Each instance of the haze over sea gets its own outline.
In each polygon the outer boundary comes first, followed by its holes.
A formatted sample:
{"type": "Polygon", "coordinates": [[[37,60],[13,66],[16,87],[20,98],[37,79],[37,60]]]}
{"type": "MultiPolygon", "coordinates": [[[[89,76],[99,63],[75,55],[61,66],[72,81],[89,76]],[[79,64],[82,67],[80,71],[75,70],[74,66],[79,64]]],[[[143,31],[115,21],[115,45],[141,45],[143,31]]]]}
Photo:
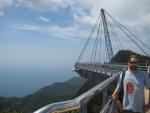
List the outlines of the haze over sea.
{"type": "Polygon", "coordinates": [[[60,67],[58,66],[59,71],[55,68],[47,66],[24,66],[22,65],[12,66],[8,65],[10,66],[0,66],[0,96],[10,97],[11,96],[19,96],[19,97],[28,95],[47,85],[49,85],[55,82],[61,82],[69,79],[78,75],[76,75],[74,71],[73,73],[71,67],[60,67]]]}

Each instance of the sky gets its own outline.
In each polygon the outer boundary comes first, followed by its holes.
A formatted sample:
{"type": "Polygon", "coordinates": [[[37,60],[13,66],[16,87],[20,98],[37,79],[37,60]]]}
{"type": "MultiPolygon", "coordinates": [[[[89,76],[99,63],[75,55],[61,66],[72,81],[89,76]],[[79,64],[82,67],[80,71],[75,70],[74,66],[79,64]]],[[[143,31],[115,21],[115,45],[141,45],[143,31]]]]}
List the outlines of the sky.
{"type": "MultiPolygon", "coordinates": [[[[48,84],[50,80],[55,81],[65,80],[72,77],[74,75],[69,75],[72,69],[89,34],[91,29],[95,22],[97,18],[101,8],[103,8],[117,19],[121,23],[127,27],[138,36],[139,36],[142,41],[148,45],[150,44],[150,1],[148,0],[0,0],[0,64],[1,70],[0,74],[1,78],[6,78],[0,80],[4,82],[0,87],[4,87],[5,84],[9,82],[11,87],[11,82],[6,79],[11,76],[12,78],[16,75],[7,74],[7,78],[4,73],[9,71],[13,73],[15,69],[16,70],[23,70],[22,74],[23,73],[30,72],[29,70],[33,69],[32,71],[40,72],[44,72],[44,69],[51,70],[55,70],[65,75],[64,77],[57,77],[57,79],[52,79],[55,77],[46,77],[50,74],[45,75],[43,80],[48,81],[42,84],[48,84]]],[[[24,80],[28,81],[31,75],[29,73],[24,80]]],[[[128,40],[125,45],[131,47],[128,40]]],[[[37,80],[35,84],[38,84],[38,88],[40,87],[37,80]]],[[[17,76],[17,78],[21,78],[21,76],[17,76]]],[[[41,77],[37,78],[41,80],[41,77]]],[[[14,87],[18,86],[19,84],[15,86],[14,87]]],[[[51,71],[48,73],[52,73],[51,71]]]]}

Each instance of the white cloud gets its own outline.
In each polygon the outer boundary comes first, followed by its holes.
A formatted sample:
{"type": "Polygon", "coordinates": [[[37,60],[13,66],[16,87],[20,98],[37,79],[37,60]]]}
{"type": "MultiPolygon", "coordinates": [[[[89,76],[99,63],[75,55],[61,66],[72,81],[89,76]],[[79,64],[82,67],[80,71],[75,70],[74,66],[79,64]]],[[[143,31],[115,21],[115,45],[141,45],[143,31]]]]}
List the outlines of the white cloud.
{"type": "Polygon", "coordinates": [[[146,0],[127,0],[93,0],[83,0],[85,1],[80,1],[80,4],[75,7],[75,12],[74,17],[75,21],[78,21],[82,23],[85,23],[84,19],[85,21],[86,19],[86,23],[88,23],[95,21],[101,8],[103,8],[112,15],[117,18],[122,22],[128,25],[127,23],[132,24],[134,25],[139,23],[140,19],[141,20],[150,13],[150,1],[146,0]],[[90,10],[89,13],[86,13],[86,12],[85,8],[86,9],[90,10]],[[88,21],[89,19],[89,22],[88,21]]]}
{"type": "MultiPolygon", "coordinates": [[[[77,22],[81,23],[81,25],[90,23],[94,21],[96,21],[97,18],[101,8],[103,8],[114,17],[121,23],[127,27],[132,33],[139,37],[140,37],[141,40],[148,45],[149,45],[150,41],[149,37],[150,35],[150,6],[150,1],[148,0],[127,0],[91,0],[85,0],[81,3],[82,5],[74,15],[74,20],[77,22]],[[83,8],[84,8],[84,3],[87,9],[88,7],[90,11],[89,13],[86,13],[83,8]],[[81,10],[82,14],[78,14],[77,12],[80,12],[81,10]]],[[[127,43],[129,44],[130,43],[131,45],[131,41],[127,43]]],[[[124,39],[123,42],[125,39],[124,37],[124,39]]],[[[130,48],[130,45],[129,46],[130,48]]]]}
{"type": "Polygon", "coordinates": [[[52,26],[48,27],[47,32],[51,35],[55,37],[60,38],[72,40],[76,39],[81,38],[87,37],[87,33],[88,34],[86,30],[85,29],[83,30],[77,25],[75,26],[62,27],[58,26],[52,26]]]}
{"type": "Polygon", "coordinates": [[[91,25],[95,23],[95,17],[87,16],[88,15],[80,16],[76,14],[74,14],[74,19],[78,22],[84,24],[85,24],[89,25],[87,24],[91,25]]]}
{"type": "Polygon", "coordinates": [[[73,4],[73,0],[0,0],[0,14],[3,15],[4,15],[4,9],[9,7],[13,5],[13,4],[17,7],[24,7],[29,8],[34,10],[43,12],[52,11],[57,11],[62,8],[66,8],[71,6],[73,4]]]}
{"type": "Polygon", "coordinates": [[[74,21],[76,21],[85,24],[93,23],[96,19],[101,8],[103,8],[107,11],[109,12],[117,18],[121,20],[122,22],[131,24],[132,23],[136,24],[146,16],[150,14],[150,1],[148,0],[125,0],[102,0],[83,0],[85,1],[77,0],[0,0],[0,7],[1,13],[5,7],[7,7],[11,6],[13,2],[14,2],[16,6],[30,8],[37,11],[46,11],[44,12],[51,11],[62,11],[58,9],[65,8],[69,8],[72,12],[74,17],[74,21]]]}
{"type": "MultiPolygon", "coordinates": [[[[147,20],[146,19],[145,17],[150,14],[150,1],[148,0],[124,0],[100,0],[83,0],[85,1],[77,0],[13,0],[0,0],[0,7],[1,15],[3,15],[3,12],[2,14],[4,8],[7,7],[11,6],[14,1],[15,3],[15,5],[21,7],[25,7],[38,11],[46,11],[44,12],[51,11],[61,11],[61,8],[69,8],[72,12],[73,18],[74,16],[74,21],[77,22],[84,24],[93,24],[95,20],[96,20],[101,8],[103,8],[107,11],[111,13],[113,16],[117,18],[122,22],[128,25],[133,25],[133,26],[137,24],[143,20],[147,20]]],[[[46,21],[48,20],[43,18],[41,20],[46,21]]],[[[148,20],[147,23],[150,23],[148,20]]]]}
{"type": "Polygon", "coordinates": [[[56,11],[60,8],[65,8],[71,5],[72,3],[72,1],[68,0],[17,0],[17,5],[30,8],[38,11],[56,11]]]}
{"type": "Polygon", "coordinates": [[[4,16],[5,15],[4,10],[5,8],[9,7],[13,4],[13,0],[0,0],[0,16],[4,16]]]}
{"type": "Polygon", "coordinates": [[[24,24],[14,24],[11,26],[9,27],[15,29],[19,30],[32,31],[42,31],[44,30],[40,27],[36,25],[24,24]]]}
{"type": "Polygon", "coordinates": [[[0,11],[0,16],[4,16],[4,12],[2,11],[0,11]]]}
{"type": "Polygon", "coordinates": [[[50,20],[44,17],[39,17],[39,21],[40,20],[44,22],[50,22],[50,20]]]}
{"type": "Polygon", "coordinates": [[[78,24],[73,26],[62,26],[64,27],[55,25],[47,26],[48,25],[44,26],[39,24],[39,25],[28,24],[26,23],[27,24],[23,23],[25,24],[18,23],[15,23],[7,25],[10,27],[8,28],[19,30],[26,31],[41,32],[48,34],[53,37],[55,38],[59,38],[69,40],[75,40],[81,38],[87,38],[87,37],[89,34],[89,29],[84,29],[80,26],[78,24]]]}

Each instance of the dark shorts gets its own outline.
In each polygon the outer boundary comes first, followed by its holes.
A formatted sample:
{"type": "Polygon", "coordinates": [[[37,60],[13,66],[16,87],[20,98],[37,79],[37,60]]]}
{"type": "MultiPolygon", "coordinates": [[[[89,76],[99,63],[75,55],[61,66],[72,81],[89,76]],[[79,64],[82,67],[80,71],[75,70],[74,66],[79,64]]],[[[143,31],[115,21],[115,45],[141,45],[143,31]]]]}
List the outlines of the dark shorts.
{"type": "Polygon", "coordinates": [[[123,110],[123,113],[141,113],[139,112],[134,112],[131,110],[123,110]]]}

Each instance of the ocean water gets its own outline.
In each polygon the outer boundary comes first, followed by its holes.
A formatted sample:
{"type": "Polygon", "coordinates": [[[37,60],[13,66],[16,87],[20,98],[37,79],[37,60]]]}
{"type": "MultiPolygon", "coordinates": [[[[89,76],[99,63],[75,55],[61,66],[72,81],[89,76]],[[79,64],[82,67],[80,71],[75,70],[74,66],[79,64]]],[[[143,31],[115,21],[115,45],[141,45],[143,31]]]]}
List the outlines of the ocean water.
{"type": "Polygon", "coordinates": [[[74,72],[72,72],[72,67],[70,66],[51,67],[49,66],[0,66],[0,96],[10,97],[13,96],[21,97],[24,96],[31,94],[34,92],[47,85],[49,85],[55,82],[62,82],[67,80],[75,76],[79,76],[74,72]]]}

